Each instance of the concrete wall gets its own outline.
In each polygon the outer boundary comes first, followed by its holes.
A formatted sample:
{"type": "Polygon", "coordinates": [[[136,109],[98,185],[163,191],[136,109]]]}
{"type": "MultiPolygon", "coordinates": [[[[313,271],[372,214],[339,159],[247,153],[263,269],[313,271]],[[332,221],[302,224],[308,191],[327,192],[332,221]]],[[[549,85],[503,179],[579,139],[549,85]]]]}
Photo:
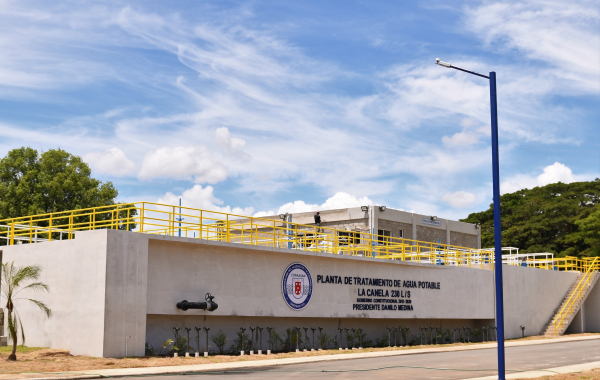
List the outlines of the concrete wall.
{"type": "Polygon", "coordinates": [[[524,267],[503,265],[503,277],[505,328],[505,335],[506,339],[521,337],[520,325],[526,326],[525,335],[539,335],[550,320],[568,292],[571,286],[577,278],[578,273],[553,271],[524,267]]]}
{"type": "MultiPolygon", "coordinates": [[[[73,354],[112,357],[124,356],[126,336],[131,336],[128,355],[143,355],[146,338],[156,346],[171,336],[173,325],[193,327],[210,322],[211,329],[223,328],[233,334],[241,326],[259,324],[284,329],[296,324],[326,327],[335,331],[336,326],[361,327],[371,336],[383,336],[386,326],[401,325],[415,329],[422,326],[439,326],[443,328],[468,325],[478,327],[489,324],[494,318],[494,273],[488,270],[430,265],[274,248],[269,248],[183,238],[148,235],[122,231],[99,230],[78,233],[75,240],[3,247],[3,262],[14,261],[20,266],[38,264],[43,267],[42,281],[50,286],[52,292],[29,294],[49,305],[55,314],[49,320],[33,305],[22,302],[18,304],[28,337],[27,345],[69,349],[73,354]],[[298,311],[287,306],[282,297],[281,280],[287,265],[298,261],[308,268],[313,278],[313,296],[306,308],[298,311]],[[360,289],[403,290],[402,300],[410,300],[414,310],[353,311],[360,289]],[[435,282],[440,284],[440,289],[382,287],[347,284],[317,283],[317,275],[435,282]],[[180,311],[175,306],[180,300],[203,301],[207,291],[216,296],[219,307],[214,313],[198,310],[180,311]]],[[[520,336],[519,324],[526,325],[528,335],[540,333],[578,274],[519,267],[504,266],[506,338],[520,336]]],[[[598,310],[599,295],[596,288],[586,302],[586,310],[598,310]]]]}
{"type": "Polygon", "coordinates": [[[450,231],[450,245],[453,245],[462,247],[477,248],[478,246],[478,236],[476,235],[468,234],[454,231],[450,231]]]}
{"type": "Polygon", "coordinates": [[[78,233],[76,239],[2,247],[4,263],[14,261],[16,266],[39,265],[43,268],[40,280],[51,288],[49,293],[24,291],[22,295],[42,301],[52,309],[54,315],[49,319],[32,303],[19,300],[17,304],[26,333],[26,345],[66,349],[75,355],[87,355],[101,357],[117,357],[125,355],[125,336],[133,336],[129,341],[129,355],[144,355],[146,308],[146,288],[148,235],[112,230],[97,230],[78,233]]]}
{"type": "Polygon", "coordinates": [[[585,326],[584,325],[585,332],[600,332],[600,278],[594,286],[594,287],[589,294],[583,305],[585,326]]]}
{"type": "Polygon", "coordinates": [[[390,231],[392,237],[399,237],[399,230],[403,230],[403,239],[412,239],[412,223],[407,223],[387,220],[383,219],[378,219],[378,229],[381,229],[390,231]]]}
{"type": "Polygon", "coordinates": [[[143,356],[144,352],[147,308],[148,268],[148,235],[107,229],[108,237],[106,272],[105,324],[104,333],[104,357],[117,357],[125,355],[125,337],[131,337],[128,341],[128,355],[135,356],[143,356]]]}
{"type": "MultiPolygon", "coordinates": [[[[15,303],[26,331],[26,345],[31,346],[67,349],[74,355],[103,356],[106,268],[107,237],[105,231],[94,231],[87,234],[84,241],[79,239],[47,242],[38,244],[27,244],[2,247],[2,263],[14,262],[16,266],[41,265],[42,272],[39,280],[50,287],[50,293],[43,292],[23,291],[20,296],[38,300],[47,304],[53,310],[53,316],[49,319],[31,302],[20,300],[15,303]]],[[[6,300],[2,298],[1,304],[5,304],[6,300]]]]}
{"type": "MultiPolygon", "coordinates": [[[[493,319],[493,279],[491,271],[459,267],[448,267],[366,258],[343,256],[311,252],[238,245],[234,246],[221,243],[187,239],[189,242],[176,241],[172,238],[165,237],[160,240],[150,240],[149,253],[148,313],[180,315],[197,314],[244,316],[274,315],[284,317],[343,318],[361,317],[374,318],[433,318],[456,319],[493,319]],[[397,288],[403,291],[409,291],[414,311],[353,311],[353,305],[359,295],[358,290],[375,287],[339,284],[317,284],[317,275],[348,277],[362,277],[437,282],[441,284],[441,289],[423,289],[397,288]],[[307,307],[301,310],[293,310],[284,302],[281,291],[281,280],[286,268],[294,262],[300,262],[308,268],[313,278],[313,296],[307,307]],[[183,299],[203,301],[207,291],[216,296],[220,308],[212,313],[197,310],[184,312],[174,306],[183,299]]],[[[381,287],[391,293],[392,287],[381,287]]]]}

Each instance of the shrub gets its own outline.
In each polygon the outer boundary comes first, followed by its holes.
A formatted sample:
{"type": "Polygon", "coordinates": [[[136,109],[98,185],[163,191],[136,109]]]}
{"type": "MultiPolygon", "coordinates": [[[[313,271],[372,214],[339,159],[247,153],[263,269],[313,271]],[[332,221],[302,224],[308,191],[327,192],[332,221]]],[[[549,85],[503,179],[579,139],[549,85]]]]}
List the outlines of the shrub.
{"type": "Polygon", "coordinates": [[[218,349],[219,350],[219,354],[223,355],[224,353],[224,347],[226,346],[227,342],[227,338],[225,333],[221,330],[219,330],[216,335],[211,335],[210,339],[215,345],[218,349]]]}
{"type": "Polygon", "coordinates": [[[318,335],[317,339],[320,345],[323,349],[326,349],[330,344],[334,343],[334,341],[333,336],[322,332],[318,335]]]}
{"type": "Polygon", "coordinates": [[[243,333],[239,330],[236,335],[237,335],[229,349],[229,353],[232,355],[237,355],[241,351],[245,351],[245,352],[249,351],[253,349],[251,339],[247,333],[243,333]]]}
{"type": "Polygon", "coordinates": [[[387,333],[380,338],[375,338],[375,346],[378,347],[385,347],[389,346],[389,338],[387,333]]]}

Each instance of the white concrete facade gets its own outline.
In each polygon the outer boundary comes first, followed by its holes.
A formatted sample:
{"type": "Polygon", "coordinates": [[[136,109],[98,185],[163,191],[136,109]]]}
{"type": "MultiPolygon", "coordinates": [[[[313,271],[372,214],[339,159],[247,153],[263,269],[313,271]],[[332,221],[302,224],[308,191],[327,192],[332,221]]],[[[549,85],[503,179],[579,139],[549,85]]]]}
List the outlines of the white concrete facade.
{"type": "MultiPolygon", "coordinates": [[[[128,355],[144,356],[144,344],[148,342],[156,347],[172,335],[172,327],[211,327],[211,334],[222,328],[232,339],[241,326],[273,326],[280,330],[294,326],[325,327],[328,334],[336,335],[338,327],[362,327],[371,338],[383,336],[388,326],[409,326],[413,332],[420,327],[431,326],[448,327],[491,325],[494,319],[494,271],[480,269],[433,265],[276,248],[269,248],[185,238],[152,235],[113,230],[79,232],[74,240],[2,247],[2,262],[14,262],[18,266],[38,264],[43,268],[41,281],[50,286],[51,293],[36,293],[30,295],[45,302],[53,309],[54,316],[48,320],[34,305],[18,303],[27,334],[27,345],[67,349],[74,354],[121,358],[125,353],[125,337],[129,335],[128,355]],[[313,278],[312,299],[303,310],[292,310],[283,300],[281,288],[282,275],[287,266],[296,262],[306,265],[313,278]],[[383,310],[361,311],[353,310],[361,291],[369,288],[404,292],[397,299],[410,300],[414,310],[383,310]],[[435,283],[440,289],[357,285],[354,277],[435,283]],[[183,311],[174,306],[181,300],[203,301],[206,292],[212,293],[220,307],[215,311],[193,310],[183,311]],[[351,279],[352,284],[318,283],[317,276],[337,276],[351,279]]],[[[540,334],[578,274],[504,265],[505,325],[507,339],[521,336],[520,325],[526,325],[526,335],[540,334]]],[[[595,310],[600,299],[598,286],[588,298],[585,310],[595,310]]],[[[586,319],[597,318],[597,309],[586,319]]],[[[598,328],[592,323],[589,331],[598,328]]]]}

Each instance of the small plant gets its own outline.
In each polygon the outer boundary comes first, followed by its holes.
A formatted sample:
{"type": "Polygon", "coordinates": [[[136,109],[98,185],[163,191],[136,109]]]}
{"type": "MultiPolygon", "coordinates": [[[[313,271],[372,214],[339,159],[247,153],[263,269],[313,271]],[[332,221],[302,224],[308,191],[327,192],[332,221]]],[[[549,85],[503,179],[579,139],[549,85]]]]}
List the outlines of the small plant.
{"type": "Polygon", "coordinates": [[[451,329],[448,328],[444,330],[442,334],[442,343],[451,343],[452,341],[452,333],[451,329]]]}
{"type": "Polygon", "coordinates": [[[272,329],[270,336],[267,343],[270,341],[271,346],[273,352],[281,350],[284,343],[284,340],[280,335],[275,329],[272,329]]]}
{"type": "Polygon", "coordinates": [[[302,332],[296,333],[295,329],[289,328],[284,332],[283,341],[284,339],[285,350],[290,351],[295,351],[296,347],[301,347],[303,342],[303,336],[302,332]]]}
{"type": "Polygon", "coordinates": [[[162,348],[159,353],[159,355],[162,355],[163,351],[168,348],[169,345],[173,344],[173,340],[172,339],[168,339],[163,343],[162,348]]]}
{"type": "Polygon", "coordinates": [[[412,336],[408,342],[409,346],[416,346],[420,345],[420,336],[412,336]]]}
{"type": "Polygon", "coordinates": [[[373,346],[373,341],[367,338],[367,334],[358,330],[357,330],[354,337],[357,345],[360,346],[362,341],[362,347],[369,347],[373,346]]]}
{"type": "MultiPolygon", "coordinates": [[[[332,336],[321,332],[317,337],[317,341],[318,341],[321,348],[326,349],[330,344],[334,343],[334,340],[332,336]]],[[[337,341],[336,344],[337,346],[337,341]]]]}
{"type": "Polygon", "coordinates": [[[375,346],[378,347],[386,347],[389,345],[388,340],[389,342],[388,334],[384,334],[381,338],[375,338],[375,346]]]}
{"type": "Polygon", "coordinates": [[[480,335],[481,337],[481,331],[479,329],[475,328],[472,333],[473,341],[475,341],[480,335]]]}
{"type": "Polygon", "coordinates": [[[157,356],[158,352],[157,351],[154,347],[150,345],[146,342],[145,345],[145,356],[157,356]]]}
{"type": "Polygon", "coordinates": [[[227,342],[227,338],[225,333],[221,330],[219,330],[216,335],[211,335],[210,339],[215,345],[218,349],[219,350],[219,354],[222,355],[224,354],[224,347],[226,346],[227,342]]]}
{"type": "Polygon", "coordinates": [[[241,350],[246,352],[252,350],[252,344],[250,336],[246,333],[242,333],[242,332],[238,330],[237,335],[229,349],[229,353],[232,355],[237,355],[241,350]]]}
{"type": "Polygon", "coordinates": [[[181,335],[176,334],[175,336],[175,340],[171,348],[171,352],[186,352],[188,349],[188,342],[187,338],[181,335]]]}

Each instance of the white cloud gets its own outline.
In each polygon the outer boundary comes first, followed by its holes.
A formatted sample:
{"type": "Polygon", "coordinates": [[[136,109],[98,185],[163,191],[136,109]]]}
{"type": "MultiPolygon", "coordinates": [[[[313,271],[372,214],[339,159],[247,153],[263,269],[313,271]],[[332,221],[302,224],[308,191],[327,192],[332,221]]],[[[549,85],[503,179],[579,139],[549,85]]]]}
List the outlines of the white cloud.
{"type": "Polygon", "coordinates": [[[572,170],[564,164],[557,162],[544,168],[542,173],[537,176],[524,174],[518,174],[511,177],[507,180],[501,183],[501,192],[502,194],[514,192],[525,188],[530,189],[536,187],[558,182],[567,183],[591,180],[594,176],[585,174],[581,175],[573,174],[572,170]]]}
{"type": "Polygon", "coordinates": [[[252,215],[252,216],[261,218],[259,217],[272,216],[276,214],[272,211],[259,211],[252,215]]]}
{"type": "Polygon", "coordinates": [[[142,167],[138,175],[141,180],[148,180],[156,178],[170,178],[192,180],[196,183],[208,183],[213,184],[225,180],[228,175],[228,170],[222,163],[212,160],[212,156],[209,150],[203,146],[188,146],[184,147],[163,147],[149,151],[143,158],[142,167]]]}
{"type": "Polygon", "coordinates": [[[246,153],[243,150],[246,144],[246,141],[239,138],[231,137],[228,127],[221,127],[216,129],[215,134],[217,143],[226,153],[243,160],[248,160],[252,157],[246,153]]]}
{"type": "Polygon", "coordinates": [[[366,205],[371,205],[374,203],[367,197],[358,198],[352,195],[348,194],[344,192],[337,192],[335,195],[327,199],[326,202],[321,205],[321,209],[326,210],[339,209],[353,207],[358,207],[366,205]]]}
{"type": "MultiPolygon", "coordinates": [[[[267,198],[280,189],[303,188],[331,194],[338,190],[368,196],[403,197],[398,203],[407,209],[442,214],[442,194],[461,189],[487,167],[489,125],[489,112],[489,89],[486,80],[435,66],[416,55],[396,67],[379,66],[371,71],[345,72],[333,63],[310,58],[310,51],[294,45],[277,27],[252,29],[246,15],[233,9],[217,16],[209,11],[192,18],[173,10],[149,9],[143,2],[128,8],[112,4],[90,7],[39,5],[23,2],[8,2],[0,11],[0,22],[6,30],[0,38],[3,55],[0,65],[0,97],[17,88],[39,97],[42,93],[69,96],[57,90],[87,91],[90,83],[121,81],[138,107],[106,114],[104,119],[73,118],[78,122],[37,129],[23,124],[10,127],[10,138],[0,142],[0,149],[34,141],[38,147],[68,146],[73,150],[100,152],[118,145],[135,163],[143,162],[139,179],[174,178],[212,184],[233,176],[240,193],[257,193],[267,198]],[[158,90],[186,109],[172,107],[170,102],[153,103],[152,98],[138,95],[158,90]],[[368,81],[373,91],[345,91],[347,81],[368,81]],[[176,64],[164,66],[170,56],[176,64]],[[180,147],[184,135],[187,147],[180,147]]],[[[584,2],[535,1],[491,3],[465,10],[465,27],[490,43],[494,51],[518,50],[499,62],[491,55],[444,57],[449,61],[484,73],[491,68],[498,71],[501,142],[568,144],[581,140],[581,128],[575,126],[582,111],[553,100],[552,95],[569,96],[569,92],[589,92],[597,83],[597,9],[584,2]]],[[[505,183],[516,188],[537,186],[537,174],[510,177],[505,183]]],[[[288,205],[289,209],[312,210],[325,206],[297,201],[288,205]]],[[[504,157],[524,156],[503,148],[504,157]]],[[[9,130],[0,124],[3,137],[9,130]]],[[[473,186],[478,199],[485,199],[473,186]]]]}
{"type": "Polygon", "coordinates": [[[447,193],[442,196],[442,200],[447,203],[451,206],[455,208],[467,208],[473,206],[477,202],[477,198],[475,194],[469,192],[463,191],[460,191],[452,193],[447,193]]]}
{"type": "Polygon", "coordinates": [[[111,176],[120,177],[132,174],[136,171],[136,166],[134,162],[128,159],[124,152],[118,148],[112,148],[102,152],[92,152],[83,156],[83,160],[89,164],[91,168],[99,173],[111,176]]]}
{"type": "MultiPolygon", "coordinates": [[[[336,194],[329,198],[321,205],[315,204],[308,204],[301,200],[287,203],[278,208],[277,214],[311,212],[321,210],[330,210],[347,208],[367,205],[371,205],[374,203],[367,197],[356,198],[357,197],[344,192],[337,192],[336,194]]],[[[261,211],[255,214],[255,216],[275,215],[274,211],[261,211]]]]}
{"type": "Polygon", "coordinates": [[[249,216],[253,214],[255,208],[251,207],[242,208],[240,207],[222,206],[223,201],[218,198],[214,195],[214,188],[211,186],[202,187],[201,185],[194,185],[192,188],[185,190],[182,194],[178,195],[168,192],[156,201],[159,203],[169,205],[179,205],[180,198],[183,207],[197,208],[199,209],[229,213],[245,216],[249,216]]]}
{"type": "Polygon", "coordinates": [[[524,174],[517,174],[502,182],[500,186],[501,194],[510,193],[526,188],[529,189],[533,188],[537,186],[537,180],[535,176],[524,174]]]}
{"type": "Polygon", "coordinates": [[[320,209],[320,206],[316,204],[308,204],[301,200],[297,200],[299,201],[290,202],[283,205],[278,209],[277,214],[288,213],[298,213],[316,211],[320,209]]]}
{"type": "Polygon", "coordinates": [[[537,182],[538,186],[545,186],[545,185],[558,182],[569,183],[577,181],[576,177],[580,177],[573,174],[571,169],[563,164],[556,161],[555,163],[544,168],[544,172],[537,177],[537,182]]]}
{"type": "Polygon", "coordinates": [[[447,136],[442,136],[442,141],[445,145],[450,146],[454,146],[471,145],[479,143],[480,137],[478,134],[470,132],[458,132],[453,135],[449,137],[447,136]]]}
{"type": "Polygon", "coordinates": [[[598,25],[600,14],[597,1],[593,0],[574,1],[554,0],[532,0],[522,1],[487,2],[476,8],[467,8],[464,26],[478,36],[482,36],[487,44],[494,50],[502,49],[506,50],[515,49],[534,61],[543,61],[554,69],[551,75],[564,80],[564,85],[586,91],[597,93],[598,87],[600,60],[600,34],[598,34],[598,25]]]}

